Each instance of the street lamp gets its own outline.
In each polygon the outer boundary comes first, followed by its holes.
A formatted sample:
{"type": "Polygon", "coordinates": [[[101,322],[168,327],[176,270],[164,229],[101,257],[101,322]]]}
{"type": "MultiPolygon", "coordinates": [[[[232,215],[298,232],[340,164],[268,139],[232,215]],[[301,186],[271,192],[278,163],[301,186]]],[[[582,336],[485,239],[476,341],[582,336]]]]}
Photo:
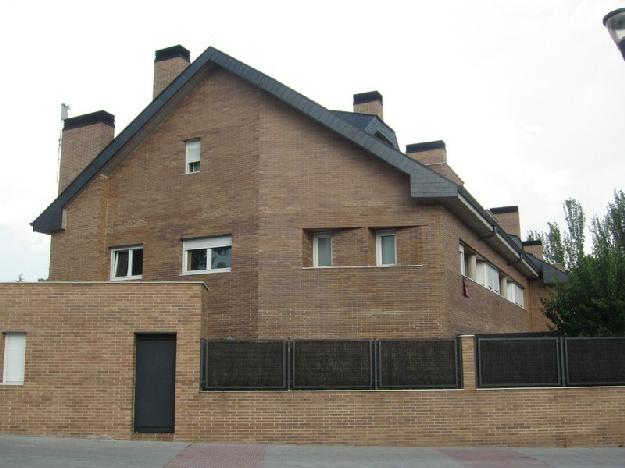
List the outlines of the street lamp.
{"type": "Polygon", "coordinates": [[[603,23],[607,28],[611,37],[621,52],[621,54],[625,60],[625,8],[619,8],[605,15],[603,19],[603,23]]]}

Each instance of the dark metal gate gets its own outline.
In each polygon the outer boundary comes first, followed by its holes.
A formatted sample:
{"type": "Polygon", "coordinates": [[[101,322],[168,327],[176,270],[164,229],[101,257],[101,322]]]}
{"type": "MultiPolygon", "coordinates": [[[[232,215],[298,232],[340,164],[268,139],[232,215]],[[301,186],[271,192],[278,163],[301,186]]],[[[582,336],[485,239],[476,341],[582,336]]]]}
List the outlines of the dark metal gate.
{"type": "Polygon", "coordinates": [[[135,396],[134,415],[134,426],[135,432],[152,433],[174,433],[175,368],[176,334],[136,334],[135,396]]]}

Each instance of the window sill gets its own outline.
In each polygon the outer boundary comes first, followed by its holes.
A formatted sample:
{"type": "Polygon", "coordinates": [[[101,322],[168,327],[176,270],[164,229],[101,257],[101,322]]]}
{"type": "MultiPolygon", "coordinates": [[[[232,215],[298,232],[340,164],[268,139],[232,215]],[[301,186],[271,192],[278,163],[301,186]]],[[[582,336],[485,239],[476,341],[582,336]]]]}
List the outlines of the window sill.
{"type": "Polygon", "coordinates": [[[231,268],[224,268],[222,269],[195,271],[184,272],[179,275],[180,276],[202,275],[211,274],[227,273],[231,272],[231,268]]]}
{"type": "Polygon", "coordinates": [[[0,382],[0,386],[13,387],[17,387],[22,386],[25,384],[22,382],[0,382]]]}
{"type": "Polygon", "coordinates": [[[395,264],[393,265],[370,265],[338,266],[310,267],[302,267],[302,270],[330,270],[349,269],[353,269],[364,268],[369,269],[378,268],[382,269],[395,268],[417,268],[425,266],[421,264],[404,265],[400,264],[395,264]]]}
{"type": "Polygon", "coordinates": [[[199,174],[200,172],[201,171],[197,171],[195,172],[185,172],[184,175],[190,175],[199,174]]]}
{"type": "Polygon", "coordinates": [[[115,278],[111,278],[110,281],[128,281],[139,280],[143,279],[142,275],[138,276],[125,277],[115,278]]]}

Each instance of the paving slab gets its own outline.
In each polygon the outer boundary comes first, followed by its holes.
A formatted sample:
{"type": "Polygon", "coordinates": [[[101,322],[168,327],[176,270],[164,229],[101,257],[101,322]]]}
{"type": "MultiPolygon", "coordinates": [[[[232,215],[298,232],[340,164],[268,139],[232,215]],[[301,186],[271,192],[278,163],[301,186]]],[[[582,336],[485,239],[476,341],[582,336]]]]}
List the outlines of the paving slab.
{"type": "Polygon", "coordinates": [[[128,441],[39,437],[15,436],[1,435],[0,440],[0,468],[15,468],[25,467],[34,468],[119,468],[123,467],[134,468],[162,467],[189,445],[186,443],[170,442],[128,441]]]}
{"type": "Polygon", "coordinates": [[[327,467],[350,468],[402,468],[406,467],[447,468],[528,468],[563,467],[582,468],[589,467],[612,468],[625,468],[625,448],[508,448],[504,447],[464,448],[427,448],[359,447],[323,445],[284,445],[228,444],[100,440],[0,435],[0,468],[40,467],[85,468],[115,468],[119,467],[138,468],[156,467],[177,468],[316,468],[327,467]]]}

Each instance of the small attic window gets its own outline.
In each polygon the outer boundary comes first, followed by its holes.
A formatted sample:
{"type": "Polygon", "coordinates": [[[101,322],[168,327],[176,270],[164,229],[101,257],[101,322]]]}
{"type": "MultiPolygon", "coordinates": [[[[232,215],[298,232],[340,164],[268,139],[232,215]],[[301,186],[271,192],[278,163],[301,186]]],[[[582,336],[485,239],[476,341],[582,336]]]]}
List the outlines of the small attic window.
{"type": "Polygon", "coordinates": [[[393,146],[393,143],[380,132],[378,131],[376,131],[374,135],[379,139],[385,143],[391,146],[393,146]]]}
{"type": "Polygon", "coordinates": [[[196,173],[200,171],[200,151],[201,147],[199,138],[185,141],[186,155],[186,174],[196,173]]]}

